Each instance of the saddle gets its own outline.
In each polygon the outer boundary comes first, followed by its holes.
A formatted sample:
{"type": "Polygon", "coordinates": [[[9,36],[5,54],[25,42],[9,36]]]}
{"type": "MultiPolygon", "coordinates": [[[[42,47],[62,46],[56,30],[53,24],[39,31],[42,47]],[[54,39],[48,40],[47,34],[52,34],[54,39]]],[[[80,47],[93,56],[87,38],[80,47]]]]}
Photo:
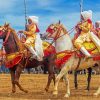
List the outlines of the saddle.
{"type": "Polygon", "coordinates": [[[56,60],[55,61],[56,67],[60,69],[62,67],[60,66],[66,63],[66,61],[68,61],[75,51],[72,51],[67,50],[57,53],[56,54],[56,60]]]}

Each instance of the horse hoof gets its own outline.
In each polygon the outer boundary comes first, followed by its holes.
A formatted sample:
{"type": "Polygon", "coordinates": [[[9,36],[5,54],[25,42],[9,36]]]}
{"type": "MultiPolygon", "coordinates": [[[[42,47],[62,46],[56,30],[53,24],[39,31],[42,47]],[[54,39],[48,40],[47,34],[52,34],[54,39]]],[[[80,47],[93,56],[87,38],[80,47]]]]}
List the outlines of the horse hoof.
{"type": "Polygon", "coordinates": [[[28,90],[24,90],[25,93],[28,93],[28,90]]]}
{"type": "Polygon", "coordinates": [[[98,93],[94,93],[93,95],[97,97],[98,95],[98,93]]]}
{"type": "Polygon", "coordinates": [[[88,90],[89,92],[89,88],[88,87],[84,90],[88,90]]]}
{"type": "Polygon", "coordinates": [[[66,98],[69,98],[70,94],[68,93],[66,94],[65,95],[64,97],[66,98]]]}
{"type": "Polygon", "coordinates": [[[57,89],[56,91],[55,89],[53,92],[53,95],[57,95],[58,93],[57,89]]]}

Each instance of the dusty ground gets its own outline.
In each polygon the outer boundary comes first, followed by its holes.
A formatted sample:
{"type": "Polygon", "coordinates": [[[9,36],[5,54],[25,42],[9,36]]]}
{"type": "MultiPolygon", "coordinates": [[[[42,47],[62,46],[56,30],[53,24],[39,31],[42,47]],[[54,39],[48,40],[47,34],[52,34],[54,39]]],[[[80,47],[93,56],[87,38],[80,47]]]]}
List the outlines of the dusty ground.
{"type": "Polygon", "coordinates": [[[91,87],[90,92],[89,92],[85,90],[86,86],[86,75],[80,75],[78,78],[79,82],[79,86],[78,90],[75,90],[74,87],[73,79],[73,75],[70,75],[70,80],[71,94],[70,98],[67,99],[63,97],[64,95],[66,86],[65,86],[64,82],[60,82],[59,87],[59,93],[57,97],[52,95],[53,85],[53,81],[50,87],[49,92],[47,93],[44,92],[44,88],[46,85],[47,79],[47,75],[37,74],[32,74],[28,75],[26,74],[22,74],[20,81],[20,83],[21,83],[23,87],[29,91],[28,93],[24,93],[20,91],[19,90],[17,87],[17,92],[14,94],[11,93],[11,88],[10,75],[8,74],[0,74],[0,100],[100,100],[100,94],[98,97],[94,97],[93,94],[96,90],[99,85],[100,80],[98,79],[100,79],[100,75],[94,75],[92,76],[91,87]]]}

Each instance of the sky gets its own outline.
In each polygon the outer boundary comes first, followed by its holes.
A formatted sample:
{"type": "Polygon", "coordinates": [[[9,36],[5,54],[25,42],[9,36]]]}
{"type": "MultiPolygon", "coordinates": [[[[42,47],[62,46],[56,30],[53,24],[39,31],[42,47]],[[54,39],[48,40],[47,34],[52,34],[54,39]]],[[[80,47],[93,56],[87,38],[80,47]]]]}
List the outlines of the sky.
{"type": "MultiPolygon", "coordinates": [[[[38,16],[39,18],[39,23],[38,23],[40,30],[41,33],[44,33],[46,29],[49,25],[53,23],[57,23],[60,20],[62,24],[64,24],[67,30],[69,30],[74,26],[80,21],[80,0],[26,0],[26,8],[27,16],[38,16]]],[[[10,23],[11,27],[13,27],[16,31],[20,30],[24,30],[25,22],[25,14],[24,0],[0,0],[0,25],[2,25],[6,22],[10,23]]],[[[83,5],[83,10],[92,10],[93,12],[93,22],[100,20],[100,0],[84,0],[83,5]]]]}

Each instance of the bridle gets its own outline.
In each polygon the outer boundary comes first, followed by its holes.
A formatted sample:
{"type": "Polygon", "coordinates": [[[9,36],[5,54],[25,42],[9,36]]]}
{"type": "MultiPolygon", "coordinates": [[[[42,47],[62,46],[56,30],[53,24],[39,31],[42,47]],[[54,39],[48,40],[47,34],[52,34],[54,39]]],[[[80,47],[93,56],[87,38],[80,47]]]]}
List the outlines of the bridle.
{"type": "Polygon", "coordinates": [[[5,30],[4,26],[1,31],[1,32],[0,36],[1,35],[3,34],[7,31],[7,32],[5,39],[6,40],[4,40],[2,45],[5,46],[6,45],[11,32],[11,30],[8,30],[8,32],[6,28],[5,30]]]}
{"type": "MultiPolygon", "coordinates": [[[[56,35],[53,40],[47,48],[49,48],[53,43],[55,43],[57,39],[58,39],[63,36],[67,34],[70,35],[74,31],[75,27],[73,27],[69,30],[68,31],[64,32],[64,34],[61,35],[60,34],[62,30],[65,31],[61,25],[60,26],[56,26],[52,24],[54,27],[53,29],[51,29],[49,27],[50,31],[52,31],[51,33],[49,33],[50,35],[48,37],[51,37],[53,33],[54,34],[54,32],[56,31],[56,35]],[[57,31],[56,30],[57,30],[57,31]]],[[[50,27],[51,25],[49,26],[50,27]]],[[[47,31],[47,30],[46,30],[47,31]]]]}

